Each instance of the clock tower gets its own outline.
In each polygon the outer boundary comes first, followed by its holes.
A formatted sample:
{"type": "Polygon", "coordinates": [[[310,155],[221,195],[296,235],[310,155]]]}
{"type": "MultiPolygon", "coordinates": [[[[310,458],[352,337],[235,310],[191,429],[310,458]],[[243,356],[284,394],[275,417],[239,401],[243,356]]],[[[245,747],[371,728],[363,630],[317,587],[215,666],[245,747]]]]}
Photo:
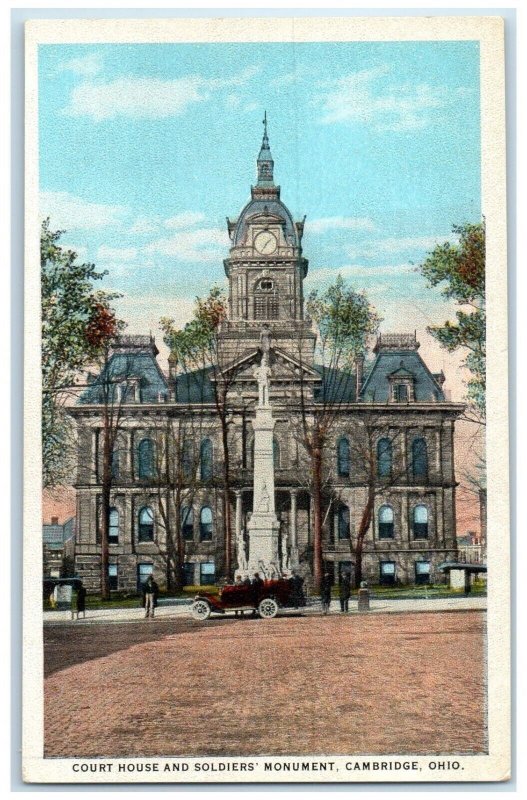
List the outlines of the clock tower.
{"type": "Polygon", "coordinates": [[[303,281],[307,274],[308,264],[302,253],[302,240],[304,221],[295,222],[290,212],[280,198],[280,187],[274,184],[274,164],[270,149],[265,114],[263,139],[257,161],[257,182],[251,189],[251,198],[236,220],[227,219],[229,236],[232,244],[228,258],[224,260],[225,271],[229,281],[229,320],[224,333],[238,331],[246,340],[246,350],[258,343],[263,325],[269,326],[273,340],[281,349],[291,352],[298,349],[299,341],[309,341],[308,351],[312,350],[313,338],[310,325],[304,318],[303,281]]]}

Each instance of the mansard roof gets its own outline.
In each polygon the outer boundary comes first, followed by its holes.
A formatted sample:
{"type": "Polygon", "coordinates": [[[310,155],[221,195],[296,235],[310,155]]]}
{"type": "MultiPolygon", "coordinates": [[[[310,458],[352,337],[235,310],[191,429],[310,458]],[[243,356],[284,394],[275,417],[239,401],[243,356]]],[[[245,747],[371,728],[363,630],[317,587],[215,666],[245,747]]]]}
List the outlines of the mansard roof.
{"type": "Polygon", "coordinates": [[[412,377],[414,384],[414,396],[415,402],[429,403],[440,402],[445,402],[445,396],[440,386],[416,350],[404,350],[381,350],[377,355],[370,372],[362,388],[360,395],[361,400],[383,403],[388,402],[390,398],[390,378],[393,380],[397,373],[404,377],[412,377]]]}
{"type": "Polygon", "coordinates": [[[153,338],[149,336],[122,336],[117,340],[110,353],[108,361],[100,373],[91,384],[81,395],[78,402],[82,404],[99,404],[104,402],[104,395],[110,385],[127,384],[125,385],[139,384],[139,403],[153,403],[165,400],[168,396],[168,389],[166,380],[157,362],[156,357],[158,351],[153,338]]]}

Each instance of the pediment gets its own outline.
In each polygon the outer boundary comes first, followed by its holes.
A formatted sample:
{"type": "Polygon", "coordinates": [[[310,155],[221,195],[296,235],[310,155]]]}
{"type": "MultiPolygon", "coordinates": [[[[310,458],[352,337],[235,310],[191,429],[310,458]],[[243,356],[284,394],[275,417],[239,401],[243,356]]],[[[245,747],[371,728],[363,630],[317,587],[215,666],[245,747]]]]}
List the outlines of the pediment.
{"type": "MultiPolygon", "coordinates": [[[[269,360],[271,371],[271,383],[275,382],[280,383],[284,382],[293,383],[307,382],[312,383],[320,381],[320,375],[316,370],[304,364],[277,348],[271,346],[269,354],[269,360]]],[[[242,382],[256,382],[254,371],[261,362],[262,351],[258,348],[234,362],[223,372],[230,377],[235,372],[235,380],[242,382]]]]}

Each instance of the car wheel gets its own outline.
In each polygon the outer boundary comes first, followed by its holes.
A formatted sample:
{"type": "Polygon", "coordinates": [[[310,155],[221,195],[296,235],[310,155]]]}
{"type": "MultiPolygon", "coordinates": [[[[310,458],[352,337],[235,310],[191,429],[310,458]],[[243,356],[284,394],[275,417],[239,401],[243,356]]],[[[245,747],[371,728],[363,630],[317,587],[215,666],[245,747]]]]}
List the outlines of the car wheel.
{"type": "Polygon", "coordinates": [[[199,621],[202,621],[208,619],[211,613],[211,609],[209,603],[205,600],[199,599],[194,602],[191,609],[191,613],[193,618],[199,621]]]}
{"type": "Polygon", "coordinates": [[[258,610],[260,617],[268,619],[272,618],[276,616],[278,612],[278,605],[276,601],[272,598],[265,598],[259,603],[258,610]]]}

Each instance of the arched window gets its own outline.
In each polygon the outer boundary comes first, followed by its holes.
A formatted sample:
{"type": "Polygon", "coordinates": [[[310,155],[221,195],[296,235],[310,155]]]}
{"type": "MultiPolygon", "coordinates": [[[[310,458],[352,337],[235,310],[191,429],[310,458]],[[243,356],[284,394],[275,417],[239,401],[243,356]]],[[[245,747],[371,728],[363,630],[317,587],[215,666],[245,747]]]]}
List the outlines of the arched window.
{"type": "Polygon", "coordinates": [[[189,479],[193,478],[194,468],[193,442],[189,439],[185,439],[182,446],[181,463],[182,473],[184,478],[189,479]]]}
{"type": "Polygon", "coordinates": [[[254,318],[266,320],[273,319],[277,319],[279,315],[279,304],[274,281],[267,278],[263,278],[257,282],[254,292],[254,318]]]}
{"type": "Polygon", "coordinates": [[[181,509],[181,530],[183,539],[188,541],[193,539],[194,531],[194,519],[193,508],[190,506],[183,506],[181,509]]]}
{"type": "Polygon", "coordinates": [[[343,505],[338,508],[337,515],[337,531],[339,540],[348,539],[350,538],[350,515],[349,508],[345,505],[343,505]]]}
{"type": "Polygon", "coordinates": [[[394,538],[394,515],[392,507],[388,505],[384,505],[380,507],[378,517],[378,535],[380,539],[390,539],[394,538]]]}
{"type": "Polygon", "coordinates": [[[108,537],[109,543],[114,544],[118,544],[119,534],[119,513],[117,508],[111,507],[109,510],[109,520],[108,537]]]}
{"type": "Polygon", "coordinates": [[[348,439],[345,437],[341,437],[338,442],[337,453],[337,459],[338,475],[341,477],[350,477],[350,445],[348,439]]]}
{"type": "Polygon", "coordinates": [[[205,506],[201,509],[200,516],[200,541],[208,541],[212,540],[212,512],[209,506],[205,506]]]}
{"type": "Polygon", "coordinates": [[[200,448],[200,470],[201,480],[206,481],[211,480],[213,476],[213,451],[212,442],[208,437],[207,439],[202,440],[200,448]]]}
{"type": "Polygon", "coordinates": [[[428,466],[427,445],[424,438],[415,438],[412,444],[412,462],[413,478],[428,478],[428,466]]]}
{"type": "Polygon", "coordinates": [[[413,516],[413,534],[415,539],[424,539],[428,538],[428,508],[424,505],[418,505],[414,507],[413,516]]]}
{"type": "Polygon", "coordinates": [[[119,449],[116,444],[112,452],[111,467],[111,475],[112,479],[118,479],[120,470],[120,454],[119,449]]]}
{"type": "Polygon", "coordinates": [[[273,436],[273,462],[275,470],[280,469],[281,465],[281,461],[280,446],[278,440],[273,436]]]}
{"type": "Polygon", "coordinates": [[[389,438],[382,438],[378,441],[377,448],[377,471],[379,477],[390,477],[392,470],[392,444],[389,438]]]}
{"type": "Polygon", "coordinates": [[[149,478],[154,476],[155,469],[154,464],[154,451],[155,453],[154,443],[151,439],[145,438],[140,441],[138,447],[138,474],[139,478],[149,478]]]}
{"type": "Polygon", "coordinates": [[[153,541],[154,537],[154,517],[153,510],[148,505],[140,509],[138,516],[138,520],[139,524],[138,528],[138,542],[153,541]]]}

